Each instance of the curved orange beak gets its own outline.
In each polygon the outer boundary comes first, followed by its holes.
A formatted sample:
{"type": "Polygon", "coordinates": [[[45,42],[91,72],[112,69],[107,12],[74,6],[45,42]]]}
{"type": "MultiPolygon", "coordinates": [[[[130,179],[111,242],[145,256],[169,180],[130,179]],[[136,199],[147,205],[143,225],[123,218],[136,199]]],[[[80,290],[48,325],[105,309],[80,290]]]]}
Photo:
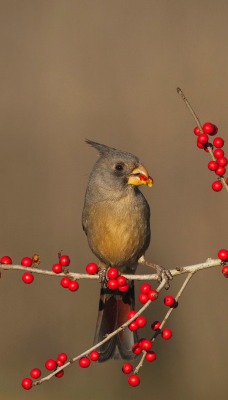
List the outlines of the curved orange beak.
{"type": "Polygon", "coordinates": [[[152,187],[153,183],[153,180],[149,175],[146,169],[143,165],[140,164],[137,168],[134,169],[128,177],[128,184],[135,185],[133,186],[147,185],[148,187],[152,187]]]}

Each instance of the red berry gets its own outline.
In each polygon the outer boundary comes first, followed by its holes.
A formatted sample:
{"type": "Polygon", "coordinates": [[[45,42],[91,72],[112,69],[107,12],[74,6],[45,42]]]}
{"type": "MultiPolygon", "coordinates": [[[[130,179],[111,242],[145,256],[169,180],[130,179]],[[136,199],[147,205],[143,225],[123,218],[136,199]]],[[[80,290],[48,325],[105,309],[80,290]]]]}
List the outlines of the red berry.
{"type": "Polygon", "coordinates": [[[197,141],[197,147],[200,149],[205,149],[205,146],[200,143],[197,141]]]}
{"type": "Polygon", "coordinates": [[[222,176],[226,173],[226,169],[222,166],[219,166],[215,172],[218,176],[222,176]]]}
{"type": "Polygon", "coordinates": [[[128,381],[129,385],[135,387],[139,385],[140,383],[140,377],[139,379],[138,375],[134,374],[134,375],[129,376],[128,381]]]}
{"type": "Polygon", "coordinates": [[[63,277],[60,282],[61,286],[64,288],[68,288],[71,281],[71,279],[67,277],[63,277]]]}
{"type": "Polygon", "coordinates": [[[62,266],[59,264],[57,263],[52,266],[52,271],[57,274],[61,273],[62,271],[62,266]]]}
{"type": "Polygon", "coordinates": [[[24,378],[21,383],[22,387],[27,390],[31,389],[33,385],[32,380],[29,378],[24,378]]]}
{"type": "Polygon", "coordinates": [[[59,261],[60,265],[64,267],[69,266],[70,262],[70,259],[68,255],[62,255],[60,256],[59,257],[59,261]]]}
{"type": "Polygon", "coordinates": [[[135,321],[131,322],[128,326],[129,330],[134,331],[135,331],[139,328],[136,322],[137,321],[135,321]]]}
{"type": "Polygon", "coordinates": [[[200,134],[197,139],[198,143],[202,144],[200,145],[206,145],[204,144],[208,143],[208,135],[204,133],[202,134],[200,134]]]}
{"type": "Polygon", "coordinates": [[[220,182],[222,181],[214,181],[212,184],[212,189],[217,192],[221,191],[223,187],[222,183],[220,182]]]}
{"type": "Polygon", "coordinates": [[[226,265],[222,268],[222,272],[227,279],[228,277],[228,265],[226,265]]]}
{"type": "Polygon", "coordinates": [[[217,126],[209,122],[208,122],[204,124],[202,128],[203,128],[203,132],[212,136],[216,135],[216,134],[218,130],[217,126]]]}
{"type": "Polygon", "coordinates": [[[194,134],[198,136],[201,132],[202,133],[199,128],[198,126],[194,128],[194,134]]]}
{"type": "Polygon", "coordinates": [[[157,321],[155,321],[151,324],[151,328],[155,331],[159,329],[161,325],[161,322],[157,321]]]}
{"type": "Polygon", "coordinates": [[[151,285],[147,283],[145,283],[141,285],[140,289],[141,293],[148,294],[151,289],[151,285]]]}
{"type": "Polygon", "coordinates": [[[169,307],[173,307],[175,304],[175,300],[173,296],[168,295],[166,296],[165,296],[164,300],[164,304],[169,307]]]}
{"type": "Polygon", "coordinates": [[[62,370],[58,372],[55,374],[55,377],[60,378],[64,375],[64,370],[62,370]]]}
{"type": "Polygon", "coordinates": [[[224,157],[224,151],[221,149],[215,149],[213,153],[216,159],[217,157],[217,159],[220,158],[224,157]]]}
{"type": "Polygon", "coordinates": [[[127,285],[127,280],[124,276],[120,275],[121,276],[117,277],[116,282],[117,280],[118,287],[124,286],[127,285]]]}
{"type": "Polygon", "coordinates": [[[66,353],[60,353],[58,356],[57,360],[58,360],[64,364],[67,360],[67,358],[68,358],[66,353]]]}
{"type": "Polygon", "coordinates": [[[128,374],[132,372],[133,370],[133,366],[129,363],[124,363],[122,369],[123,373],[128,374]]]}
{"type": "Polygon", "coordinates": [[[55,360],[53,359],[48,359],[45,363],[45,367],[46,369],[51,371],[56,369],[57,368],[57,364],[55,360]]]}
{"type": "Polygon", "coordinates": [[[24,273],[22,276],[22,279],[24,283],[29,284],[31,284],[33,282],[34,278],[34,277],[30,272],[26,272],[28,273],[24,273]]]}
{"type": "Polygon", "coordinates": [[[132,348],[132,352],[136,355],[138,355],[142,352],[142,348],[140,347],[138,343],[135,343],[132,348]]]}
{"type": "Polygon", "coordinates": [[[1,264],[12,264],[12,259],[8,256],[3,256],[0,261],[1,264]]]}
{"type": "Polygon", "coordinates": [[[148,295],[148,299],[152,301],[156,300],[158,296],[158,292],[155,290],[153,289],[149,291],[148,295]]]}
{"type": "Polygon", "coordinates": [[[152,348],[152,342],[150,340],[146,339],[142,339],[141,341],[140,339],[139,346],[143,349],[141,350],[148,351],[152,348]]]}
{"type": "Polygon", "coordinates": [[[225,167],[228,163],[228,161],[226,157],[222,157],[218,159],[217,162],[219,166],[221,166],[225,167]]]}
{"type": "Polygon", "coordinates": [[[216,170],[219,166],[219,164],[215,161],[210,161],[208,164],[208,169],[212,171],[216,171],[216,170]]]}
{"type": "Polygon", "coordinates": [[[79,365],[83,368],[88,368],[90,366],[90,362],[89,358],[85,357],[82,357],[79,361],[79,365]]]}
{"type": "Polygon", "coordinates": [[[220,249],[222,250],[219,250],[218,254],[218,258],[223,261],[228,261],[228,250],[224,249],[220,249]]]}
{"type": "Polygon", "coordinates": [[[97,361],[99,359],[100,355],[100,353],[98,351],[94,350],[95,351],[91,351],[89,355],[91,361],[97,361]]]}
{"type": "Polygon", "coordinates": [[[137,313],[135,310],[131,310],[128,314],[127,316],[129,320],[130,319],[137,313]]]}
{"type": "Polygon", "coordinates": [[[60,367],[64,365],[64,363],[57,359],[56,362],[58,367],[60,367]]]}
{"type": "Polygon", "coordinates": [[[140,328],[144,327],[147,323],[147,319],[143,316],[138,316],[140,317],[137,317],[135,321],[138,327],[140,328]]]}
{"type": "Polygon", "coordinates": [[[107,283],[108,288],[111,290],[117,290],[118,288],[118,282],[114,279],[109,279],[107,283]]]}
{"type": "Polygon", "coordinates": [[[31,267],[33,263],[33,259],[32,259],[29,257],[24,257],[23,259],[22,257],[21,264],[22,266],[27,267],[31,267]]]}
{"type": "Polygon", "coordinates": [[[127,285],[121,286],[119,287],[118,290],[123,293],[127,292],[129,289],[129,285],[125,284],[127,285]]]}
{"type": "Polygon", "coordinates": [[[91,275],[97,274],[97,273],[99,269],[96,263],[91,263],[93,262],[89,263],[86,267],[86,272],[91,275]]]}
{"type": "Polygon", "coordinates": [[[143,181],[147,181],[147,179],[144,175],[140,174],[139,177],[140,180],[143,181]]]}
{"type": "Polygon", "coordinates": [[[71,281],[69,284],[68,289],[73,292],[78,290],[79,289],[79,285],[77,281],[71,281]]]}
{"type": "Polygon", "coordinates": [[[217,148],[222,148],[224,144],[224,140],[220,137],[218,137],[213,140],[213,145],[217,148]]]}
{"type": "Polygon", "coordinates": [[[151,351],[147,352],[147,353],[145,357],[147,361],[152,362],[156,360],[156,353],[154,351],[151,351]]]}
{"type": "Polygon", "coordinates": [[[110,267],[107,273],[107,277],[110,279],[115,279],[119,276],[119,272],[117,268],[112,267],[111,269],[110,267]]]}
{"type": "Polygon", "coordinates": [[[162,332],[162,337],[164,340],[168,340],[171,339],[172,335],[173,335],[171,329],[167,328],[165,328],[162,332]]]}
{"type": "Polygon", "coordinates": [[[143,293],[140,293],[138,297],[140,302],[143,304],[145,304],[148,300],[148,295],[143,293]]]}
{"type": "Polygon", "coordinates": [[[41,375],[41,370],[37,368],[35,368],[30,371],[30,376],[34,379],[38,379],[41,375]]]}

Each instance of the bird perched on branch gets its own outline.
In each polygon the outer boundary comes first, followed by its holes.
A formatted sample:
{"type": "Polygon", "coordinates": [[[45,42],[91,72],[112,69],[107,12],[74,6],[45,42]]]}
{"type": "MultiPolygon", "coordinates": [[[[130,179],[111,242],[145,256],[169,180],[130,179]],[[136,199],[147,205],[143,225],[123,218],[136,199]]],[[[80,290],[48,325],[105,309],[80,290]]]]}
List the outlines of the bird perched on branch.
{"type": "MultiPolygon", "coordinates": [[[[130,153],[122,151],[88,140],[86,142],[98,151],[99,156],[90,175],[86,193],[82,219],[83,228],[86,234],[90,248],[100,261],[100,267],[106,270],[110,267],[115,267],[122,273],[131,274],[135,272],[138,264],[138,259],[143,256],[150,243],[150,208],[144,196],[138,187],[144,184],[152,186],[152,179],[137,157],[130,153]]],[[[98,316],[94,343],[98,343],[107,335],[123,324],[127,319],[128,312],[134,308],[134,285],[132,280],[129,290],[125,293],[109,290],[103,281],[101,289],[98,316]]],[[[135,357],[132,351],[132,347],[136,340],[136,335],[127,328],[99,347],[100,357],[99,361],[105,361],[111,358],[131,359],[135,357]]]]}

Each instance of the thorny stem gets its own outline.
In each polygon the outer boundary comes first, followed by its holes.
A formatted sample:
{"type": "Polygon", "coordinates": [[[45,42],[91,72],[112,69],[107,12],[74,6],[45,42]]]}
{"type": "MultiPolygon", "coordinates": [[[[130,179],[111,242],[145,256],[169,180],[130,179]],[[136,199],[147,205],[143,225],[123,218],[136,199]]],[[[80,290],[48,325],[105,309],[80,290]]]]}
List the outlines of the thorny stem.
{"type": "MultiPolygon", "coordinates": [[[[191,105],[186,97],[183,92],[181,88],[177,87],[177,92],[180,96],[184,102],[194,119],[201,132],[202,134],[203,132],[203,131],[201,123],[199,119],[191,105]]],[[[216,159],[213,153],[211,144],[207,148],[214,162],[216,159]]],[[[220,179],[223,185],[228,192],[228,186],[223,176],[220,179]]]]}
{"type": "MultiPolygon", "coordinates": [[[[176,302],[178,302],[179,299],[190,280],[193,276],[195,272],[190,272],[187,276],[182,285],[180,289],[175,297],[176,302]]],[[[134,370],[134,374],[137,374],[143,365],[147,352],[145,351],[143,351],[143,353],[139,363],[138,364],[135,368],[134,370]]],[[[162,321],[159,329],[161,330],[164,326],[171,314],[175,308],[169,308],[169,309],[162,321]]],[[[158,336],[156,331],[152,339],[152,342],[154,342],[158,336]]]]}

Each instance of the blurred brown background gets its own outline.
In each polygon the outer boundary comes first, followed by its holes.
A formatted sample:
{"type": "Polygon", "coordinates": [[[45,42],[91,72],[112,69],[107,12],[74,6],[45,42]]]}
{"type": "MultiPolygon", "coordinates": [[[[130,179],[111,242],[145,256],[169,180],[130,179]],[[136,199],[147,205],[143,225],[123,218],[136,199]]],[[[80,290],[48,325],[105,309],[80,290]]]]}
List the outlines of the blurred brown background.
{"type": "MultiPolygon", "coordinates": [[[[207,170],[208,155],[196,148],[192,130],[195,124],[182,101],[176,93],[176,87],[181,86],[191,101],[203,122],[212,121],[219,126],[221,136],[228,141],[227,88],[228,71],[227,0],[194,0],[190,2],[164,0],[88,1],[32,0],[12,1],[0,1],[0,31],[1,49],[0,66],[1,88],[0,94],[1,154],[1,255],[9,254],[17,264],[25,256],[40,253],[43,268],[50,268],[57,259],[57,252],[62,249],[72,258],[72,270],[83,272],[86,264],[95,259],[88,248],[86,238],[81,227],[81,213],[88,176],[96,159],[95,151],[83,142],[88,138],[137,154],[148,168],[156,183],[152,189],[143,189],[151,206],[153,239],[146,258],[169,267],[198,263],[216,255],[219,248],[227,247],[227,192],[215,193],[210,188],[215,175],[207,170]]],[[[155,348],[158,354],[157,363],[145,365],[140,374],[143,383],[137,388],[129,388],[121,370],[121,362],[94,364],[86,371],[73,364],[61,380],[55,379],[29,392],[23,391],[20,386],[21,379],[35,366],[43,368],[44,361],[64,351],[73,356],[89,347],[93,338],[97,309],[98,285],[85,281],[81,282],[79,292],[71,293],[59,287],[59,279],[37,276],[30,287],[21,282],[21,273],[4,272],[1,279],[0,304],[1,311],[0,344],[1,373],[0,378],[0,398],[5,400],[18,399],[76,399],[87,400],[108,399],[178,399],[227,399],[227,374],[228,354],[227,345],[228,323],[227,310],[228,284],[218,269],[200,273],[193,279],[168,325],[175,332],[171,342],[157,341],[155,348]]],[[[161,318],[166,311],[161,300],[147,314],[150,321],[161,318]]],[[[181,279],[173,281],[170,293],[176,295],[181,279]]],[[[142,335],[150,335],[149,328],[142,335]]]]}

